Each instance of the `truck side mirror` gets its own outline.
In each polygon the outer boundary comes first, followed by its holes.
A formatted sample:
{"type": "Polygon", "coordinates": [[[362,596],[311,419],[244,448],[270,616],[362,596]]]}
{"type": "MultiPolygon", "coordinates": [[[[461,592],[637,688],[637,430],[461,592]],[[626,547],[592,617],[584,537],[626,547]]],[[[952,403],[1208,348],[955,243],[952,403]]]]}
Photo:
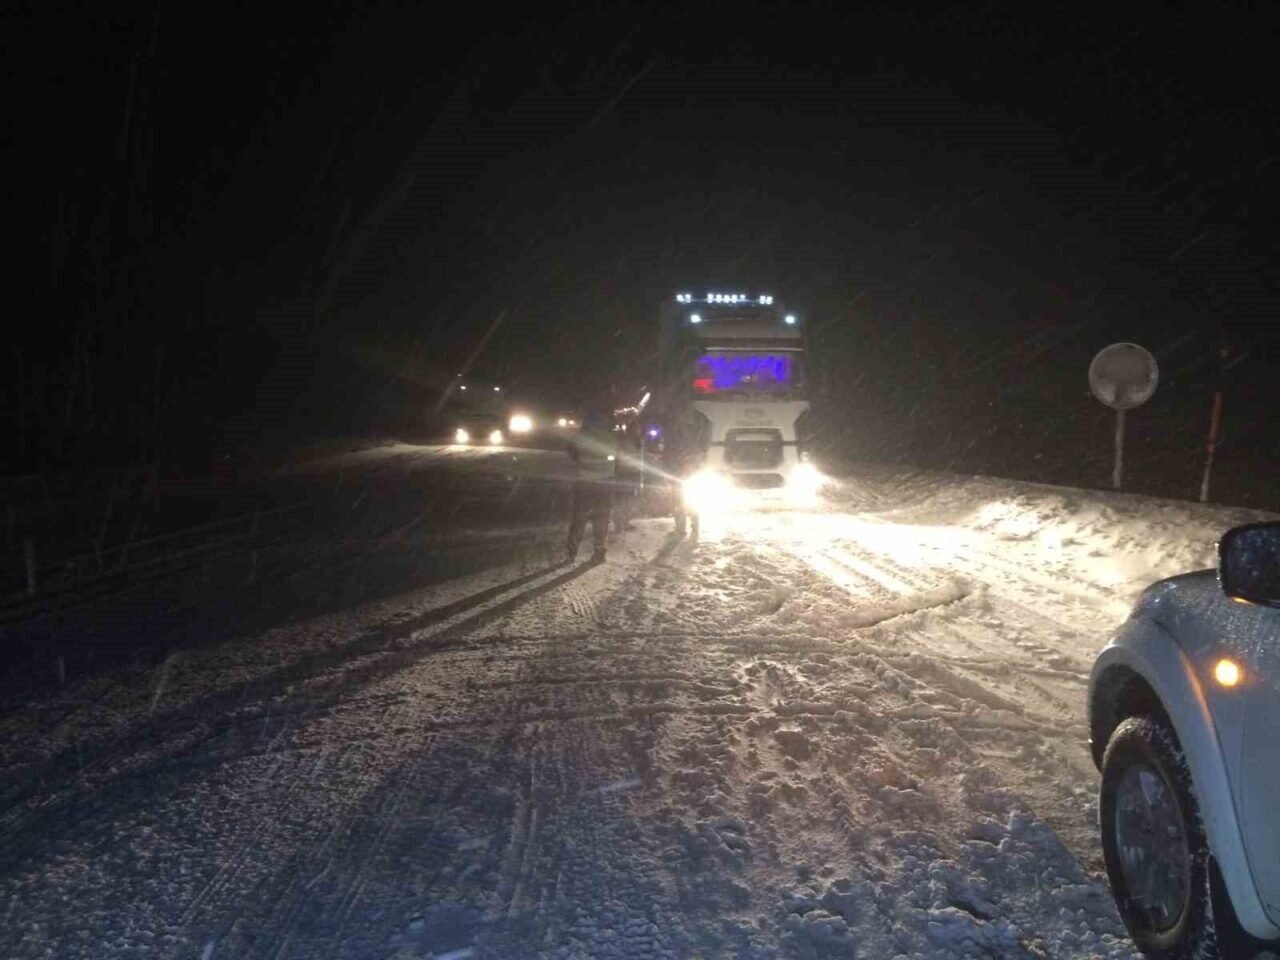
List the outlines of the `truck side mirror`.
{"type": "Polygon", "coordinates": [[[1229,598],[1271,607],[1280,607],[1280,522],[1266,522],[1233,528],[1223,535],[1218,547],[1218,574],[1221,587],[1229,598]]]}

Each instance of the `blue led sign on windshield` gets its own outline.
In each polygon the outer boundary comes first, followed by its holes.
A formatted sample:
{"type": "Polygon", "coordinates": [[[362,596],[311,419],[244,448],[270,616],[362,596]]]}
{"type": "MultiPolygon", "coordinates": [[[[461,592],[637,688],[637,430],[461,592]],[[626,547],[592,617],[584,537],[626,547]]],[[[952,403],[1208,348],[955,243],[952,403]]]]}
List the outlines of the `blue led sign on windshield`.
{"type": "Polygon", "coordinates": [[[773,392],[785,392],[793,386],[793,356],[785,353],[717,353],[704,355],[698,360],[693,386],[697,393],[712,394],[724,391],[773,392]]]}

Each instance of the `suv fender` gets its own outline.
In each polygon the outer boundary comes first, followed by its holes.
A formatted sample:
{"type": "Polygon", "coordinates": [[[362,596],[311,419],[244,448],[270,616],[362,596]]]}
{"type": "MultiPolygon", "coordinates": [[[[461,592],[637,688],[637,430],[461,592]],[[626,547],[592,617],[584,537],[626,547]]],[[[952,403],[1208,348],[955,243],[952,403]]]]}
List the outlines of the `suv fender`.
{"type": "Polygon", "coordinates": [[[1259,895],[1247,859],[1220,741],[1202,684],[1193,663],[1177,643],[1157,623],[1145,617],[1134,617],[1123,625],[1118,635],[1096,659],[1090,679],[1088,704],[1094,761],[1099,764],[1111,733],[1127,716],[1155,711],[1164,715],[1174,729],[1190,770],[1210,850],[1217,863],[1240,925],[1251,935],[1265,941],[1280,938],[1280,928],[1270,921],[1259,895]]]}

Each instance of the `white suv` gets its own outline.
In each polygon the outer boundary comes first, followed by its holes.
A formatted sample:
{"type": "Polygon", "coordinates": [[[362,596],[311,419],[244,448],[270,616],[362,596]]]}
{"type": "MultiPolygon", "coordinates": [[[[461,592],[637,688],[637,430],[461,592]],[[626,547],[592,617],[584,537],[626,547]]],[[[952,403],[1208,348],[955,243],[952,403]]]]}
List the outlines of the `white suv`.
{"type": "Polygon", "coordinates": [[[1280,957],[1280,522],[1232,528],[1219,542],[1219,568],[1173,577],[1148,587],[1093,667],[1088,704],[1093,757],[1102,774],[1099,819],[1106,867],[1119,911],[1137,946],[1152,959],[1280,957]]]}

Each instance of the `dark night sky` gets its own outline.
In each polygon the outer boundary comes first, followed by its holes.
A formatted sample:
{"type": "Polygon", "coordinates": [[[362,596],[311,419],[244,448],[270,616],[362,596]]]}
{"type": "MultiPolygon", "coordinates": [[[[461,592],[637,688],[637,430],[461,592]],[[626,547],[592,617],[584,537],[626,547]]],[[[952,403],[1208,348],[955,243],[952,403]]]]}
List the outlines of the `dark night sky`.
{"type": "Polygon", "coordinates": [[[852,452],[1064,482],[1105,483],[1109,419],[1083,387],[1088,356],[1111,340],[1136,339],[1156,351],[1166,376],[1134,439],[1151,447],[1149,489],[1177,493],[1195,488],[1184,462],[1202,434],[1213,344],[1224,335],[1243,359],[1231,369],[1239,470],[1276,466],[1268,419],[1276,397],[1276,173],[1273,12],[1171,9],[988,6],[934,14],[886,6],[844,10],[787,6],[583,6],[561,17],[533,7],[520,18],[488,6],[456,23],[422,5],[313,6],[300,13],[263,14],[258,6],[192,9],[163,2],[115,14],[41,5],[12,12],[7,75],[26,90],[5,149],[29,160],[36,190],[11,183],[12,200],[32,212],[40,249],[35,297],[51,318],[11,353],[29,467],[73,433],[138,454],[190,444],[194,421],[212,438],[401,428],[500,315],[478,367],[532,382],[602,383],[648,346],[659,297],[720,283],[772,290],[804,306],[818,341],[833,434],[852,452]]]}

